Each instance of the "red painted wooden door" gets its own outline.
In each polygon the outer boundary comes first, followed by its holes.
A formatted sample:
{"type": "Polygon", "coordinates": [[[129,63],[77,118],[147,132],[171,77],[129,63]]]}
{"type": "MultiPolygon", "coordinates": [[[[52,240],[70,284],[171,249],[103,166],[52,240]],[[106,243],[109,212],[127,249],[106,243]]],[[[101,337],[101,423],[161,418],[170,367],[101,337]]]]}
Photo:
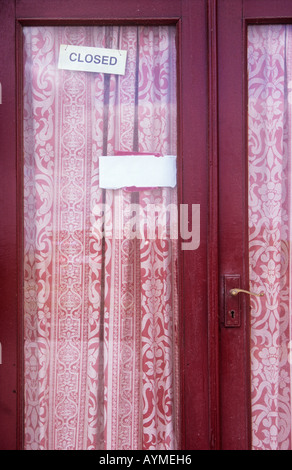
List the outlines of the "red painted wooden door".
{"type": "MultiPolygon", "coordinates": [[[[221,325],[235,312],[230,324],[237,321],[236,314],[237,310],[241,310],[241,328],[220,328],[219,369],[221,402],[220,407],[222,428],[220,433],[221,447],[227,449],[252,447],[257,448],[282,447],[281,438],[276,437],[276,419],[277,413],[274,398],[269,393],[261,395],[261,389],[267,387],[275,391],[274,378],[267,378],[267,362],[261,365],[256,365],[255,352],[265,334],[259,325],[263,325],[260,312],[269,312],[269,305],[274,303],[269,300],[269,284],[264,282],[258,283],[260,278],[260,270],[254,267],[256,241],[260,223],[253,205],[255,167],[253,161],[255,155],[264,155],[254,145],[259,122],[253,114],[254,91],[259,97],[259,89],[256,84],[260,83],[259,70],[263,56],[256,47],[254,36],[249,35],[251,25],[256,36],[257,28],[272,25],[267,29],[262,29],[263,37],[271,37],[273,25],[277,25],[272,50],[266,45],[263,50],[275,53],[275,40],[281,26],[291,22],[292,12],[291,1],[270,2],[246,0],[232,1],[218,1],[218,70],[219,182],[219,215],[218,219],[219,235],[219,254],[221,295],[226,296],[221,298],[221,325]],[[262,298],[243,293],[233,298],[228,293],[230,285],[254,292],[253,286],[257,286],[256,293],[265,294],[262,298]],[[259,367],[263,367],[264,375],[258,374],[259,367]],[[237,299],[238,303],[232,305],[233,299],[237,299]],[[245,370],[246,374],[241,374],[239,370],[245,370]],[[263,426],[263,420],[268,427],[263,426]]],[[[274,262],[262,257],[261,269],[264,270],[274,262]]],[[[283,435],[288,436],[290,432],[290,424],[283,425],[283,435]]],[[[268,277],[272,290],[276,287],[275,278],[268,277]]],[[[264,169],[257,169],[259,177],[264,178],[264,169]]],[[[265,249],[269,250],[268,245],[277,242],[269,240],[265,249]]],[[[273,348],[266,347],[265,352],[271,353],[273,348]]],[[[270,214],[272,226],[275,214],[270,214]]],[[[273,360],[267,355],[269,363],[270,367],[273,360]]],[[[265,86],[269,89],[269,77],[265,86]]],[[[276,64],[273,57],[270,63],[276,64]]]]}
{"type": "Polygon", "coordinates": [[[22,85],[21,78],[23,61],[21,45],[22,27],[40,25],[111,24],[172,25],[176,27],[177,43],[178,163],[178,204],[186,204],[191,212],[192,204],[200,205],[200,244],[194,250],[180,250],[179,262],[180,282],[179,308],[180,312],[181,449],[249,449],[251,444],[249,336],[249,297],[242,296],[228,297],[231,288],[249,289],[247,234],[246,87],[246,28],[249,21],[276,21],[292,16],[291,2],[284,0],[280,2],[252,0],[165,0],[142,2],[127,0],[70,2],[50,0],[39,2],[31,0],[3,0],[0,7],[1,23],[0,27],[2,72],[1,77],[0,131],[1,137],[1,232],[0,236],[1,284],[0,340],[1,344],[0,387],[0,449],[23,448],[23,391],[22,240],[23,215],[22,210],[22,85]]]}
{"type": "MultiPolygon", "coordinates": [[[[208,403],[206,396],[208,361],[206,306],[207,302],[207,190],[208,184],[207,139],[208,82],[207,77],[207,41],[205,25],[207,18],[207,3],[203,1],[166,1],[138,3],[132,0],[124,2],[93,1],[79,2],[56,1],[34,2],[25,0],[13,1],[8,0],[1,3],[1,40],[4,46],[1,60],[7,64],[6,71],[1,78],[2,91],[1,118],[1,133],[3,156],[1,162],[3,228],[1,242],[2,249],[1,292],[3,300],[1,314],[1,333],[2,361],[0,373],[0,402],[1,418],[0,447],[4,449],[23,448],[25,428],[24,419],[26,384],[24,377],[24,340],[23,307],[25,300],[23,272],[23,229],[25,222],[22,208],[25,188],[23,188],[23,131],[22,122],[25,105],[23,101],[23,73],[24,63],[23,49],[24,28],[42,26],[111,25],[172,26],[176,30],[177,77],[178,151],[179,155],[178,174],[178,187],[179,201],[191,210],[192,205],[200,205],[201,217],[201,243],[190,250],[180,250],[179,261],[180,283],[180,350],[176,359],[180,362],[180,380],[182,389],[179,412],[181,441],[182,448],[209,448],[208,403]],[[201,369],[200,375],[193,372],[201,369]]],[[[32,363],[31,384],[35,392],[33,373],[37,371],[32,363]]],[[[31,424],[36,419],[30,414],[31,424]]],[[[32,349],[37,345],[30,342],[32,349]]]]}

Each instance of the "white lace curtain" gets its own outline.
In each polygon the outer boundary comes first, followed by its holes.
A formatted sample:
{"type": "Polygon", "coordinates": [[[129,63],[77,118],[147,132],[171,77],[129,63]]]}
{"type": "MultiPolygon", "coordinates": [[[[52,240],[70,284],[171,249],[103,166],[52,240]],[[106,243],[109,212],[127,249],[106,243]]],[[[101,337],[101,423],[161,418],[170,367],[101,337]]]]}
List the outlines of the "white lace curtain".
{"type": "Polygon", "coordinates": [[[250,287],[252,291],[265,293],[264,297],[252,297],[251,324],[252,439],[253,449],[291,449],[291,345],[291,249],[291,183],[292,79],[292,27],[288,25],[259,25],[248,27],[248,95],[249,99],[248,118],[249,148],[249,246],[250,268],[250,287]]]}
{"type": "Polygon", "coordinates": [[[124,190],[103,190],[99,188],[98,156],[122,152],[176,154],[176,61],[175,28],[171,27],[24,27],[23,149],[24,153],[24,357],[25,392],[25,449],[173,449],[179,447],[178,311],[177,288],[177,241],[169,238],[169,217],[164,218],[163,237],[146,238],[133,236],[131,207],[134,202],[145,211],[148,204],[155,204],[162,210],[170,204],[176,204],[176,189],[165,188],[132,192],[124,190]],[[125,76],[57,70],[59,44],[75,44],[128,50],[125,76]]]}

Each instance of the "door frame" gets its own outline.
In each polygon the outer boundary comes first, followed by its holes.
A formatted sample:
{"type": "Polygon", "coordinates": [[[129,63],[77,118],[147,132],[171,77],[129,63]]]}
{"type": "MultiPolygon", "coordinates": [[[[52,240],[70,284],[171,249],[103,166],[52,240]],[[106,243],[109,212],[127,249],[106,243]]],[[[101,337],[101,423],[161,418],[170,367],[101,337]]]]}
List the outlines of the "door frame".
{"type": "Polygon", "coordinates": [[[15,7],[14,2],[4,2],[0,7],[1,16],[0,31],[1,50],[0,55],[1,64],[5,64],[5,73],[1,74],[0,134],[1,140],[0,198],[1,204],[1,229],[0,237],[1,259],[0,282],[1,310],[0,314],[2,362],[0,366],[0,399],[1,427],[1,447],[10,449],[14,442],[16,442],[18,432],[17,427],[18,418],[17,414],[18,406],[17,392],[18,388],[17,378],[18,358],[17,341],[18,279],[17,232],[16,234],[17,216],[16,208],[17,200],[16,165],[16,91],[15,54],[15,7]]]}
{"type": "Polygon", "coordinates": [[[21,121],[22,109],[21,77],[22,73],[21,44],[21,29],[23,25],[44,24],[116,24],[120,22],[124,24],[136,23],[157,24],[176,23],[178,32],[178,111],[180,118],[184,115],[188,116],[180,127],[178,143],[182,169],[178,184],[180,202],[187,204],[201,204],[201,241],[198,250],[181,252],[179,261],[180,271],[184,273],[184,280],[180,279],[180,287],[186,295],[180,295],[181,323],[181,358],[182,416],[182,449],[209,449],[208,344],[208,326],[206,314],[207,296],[207,203],[208,169],[206,156],[208,147],[207,124],[208,117],[207,84],[207,42],[206,31],[208,2],[204,0],[151,0],[146,3],[130,0],[126,2],[99,0],[86,0],[80,4],[79,0],[71,0],[70,5],[64,0],[48,0],[44,3],[31,0],[2,0],[0,11],[1,16],[0,35],[3,46],[0,58],[6,65],[6,72],[1,79],[3,99],[0,109],[1,122],[9,122],[9,129],[0,128],[0,135],[2,143],[1,176],[1,213],[5,227],[0,236],[2,267],[0,277],[3,306],[0,316],[2,334],[0,340],[3,346],[3,363],[0,367],[0,412],[1,416],[0,437],[0,448],[21,450],[23,446],[23,331],[22,306],[23,292],[21,255],[22,251],[22,147],[21,143],[22,127],[21,121]],[[196,159],[194,159],[194,142],[196,142],[196,159]]]}
{"type": "Polygon", "coordinates": [[[228,293],[225,289],[226,276],[240,276],[238,287],[249,290],[248,267],[247,194],[247,170],[245,130],[246,99],[245,90],[246,74],[244,68],[245,46],[242,8],[244,0],[220,0],[217,18],[218,36],[218,73],[217,77],[218,89],[218,189],[219,225],[218,234],[219,290],[220,294],[219,305],[219,329],[220,345],[218,359],[220,366],[220,418],[221,422],[220,437],[220,448],[227,450],[246,450],[251,448],[250,368],[249,353],[249,335],[250,329],[249,306],[249,298],[242,296],[238,297],[239,327],[228,327],[225,320],[228,310],[227,304],[228,293]]]}
{"type": "Polygon", "coordinates": [[[219,154],[218,181],[219,233],[218,244],[219,249],[220,315],[221,315],[219,332],[220,344],[218,357],[220,368],[220,394],[219,402],[221,427],[220,436],[220,449],[251,449],[251,437],[250,346],[250,305],[248,296],[243,296],[240,300],[242,328],[224,328],[224,275],[241,274],[241,288],[249,290],[248,233],[248,120],[247,105],[248,101],[247,50],[247,29],[250,24],[292,23],[292,3],[288,0],[275,1],[271,0],[219,0],[217,16],[218,66],[218,150],[219,154]]]}
{"type": "Polygon", "coordinates": [[[0,125],[1,151],[0,192],[2,227],[0,238],[1,269],[0,274],[0,291],[2,306],[0,313],[1,336],[3,363],[0,367],[0,449],[22,449],[23,442],[22,411],[23,374],[22,365],[22,282],[21,269],[22,237],[19,228],[22,222],[21,205],[22,198],[21,141],[21,84],[20,31],[23,24],[56,24],[81,22],[85,24],[134,23],[176,23],[178,32],[178,113],[182,122],[179,131],[178,148],[182,158],[178,186],[180,202],[187,204],[200,204],[201,221],[200,246],[196,251],[182,251],[180,257],[180,294],[181,327],[182,449],[194,450],[215,449],[251,449],[250,375],[249,354],[249,301],[245,298],[241,300],[241,328],[228,328],[224,327],[224,274],[240,274],[243,288],[248,288],[248,236],[245,221],[247,217],[247,101],[246,34],[249,23],[292,22],[292,0],[218,0],[150,0],[146,2],[131,0],[126,2],[99,0],[72,0],[69,7],[64,0],[48,0],[42,3],[31,0],[2,0],[0,7],[0,38],[1,42],[0,59],[5,66],[5,73],[1,75],[2,97],[0,108],[0,122],[9,126],[0,125]],[[226,182],[226,175],[233,175],[226,182]]]}

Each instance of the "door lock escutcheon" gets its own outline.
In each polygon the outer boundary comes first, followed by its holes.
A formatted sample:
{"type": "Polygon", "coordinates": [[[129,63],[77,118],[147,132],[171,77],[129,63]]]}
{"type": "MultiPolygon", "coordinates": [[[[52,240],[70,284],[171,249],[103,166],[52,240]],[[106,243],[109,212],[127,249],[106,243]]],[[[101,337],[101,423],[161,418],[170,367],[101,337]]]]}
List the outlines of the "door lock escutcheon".
{"type": "Polygon", "coordinates": [[[229,328],[239,328],[241,325],[241,300],[239,295],[232,293],[232,291],[239,290],[241,282],[240,275],[224,275],[224,312],[223,323],[224,327],[229,328]]]}

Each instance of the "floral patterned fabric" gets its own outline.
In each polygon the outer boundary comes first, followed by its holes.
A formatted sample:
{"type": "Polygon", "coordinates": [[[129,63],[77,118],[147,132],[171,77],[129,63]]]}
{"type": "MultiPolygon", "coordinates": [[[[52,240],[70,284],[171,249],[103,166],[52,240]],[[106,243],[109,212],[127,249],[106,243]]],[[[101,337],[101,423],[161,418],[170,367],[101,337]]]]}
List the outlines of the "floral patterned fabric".
{"type": "MultiPolygon", "coordinates": [[[[176,63],[175,28],[169,27],[24,27],[23,147],[24,151],[24,302],[25,449],[174,449],[179,447],[178,312],[177,289],[177,241],[169,237],[170,225],[166,207],[176,204],[176,189],[160,189],[136,192],[122,190],[103,190],[99,188],[98,156],[123,152],[176,154],[176,63]],[[123,49],[128,51],[126,72],[124,76],[57,70],[60,43],[123,49]],[[149,205],[164,208],[165,216],[160,224],[164,236],[142,237],[133,236],[133,203],[143,214],[149,205]]],[[[151,223],[155,234],[157,218],[155,211],[151,223]]]]}
{"type": "Polygon", "coordinates": [[[250,270],[250,291],[266,293],[263,297],[251,297],[251,327],[252,441],[254,449],[291,449],[291,279],[291,259],[290,252],[291,226],[291,146],[292,34],[291,26],[271,25],[250,26],[248,30],[248,111],[249,167],[249,248],[250,270]]]}

